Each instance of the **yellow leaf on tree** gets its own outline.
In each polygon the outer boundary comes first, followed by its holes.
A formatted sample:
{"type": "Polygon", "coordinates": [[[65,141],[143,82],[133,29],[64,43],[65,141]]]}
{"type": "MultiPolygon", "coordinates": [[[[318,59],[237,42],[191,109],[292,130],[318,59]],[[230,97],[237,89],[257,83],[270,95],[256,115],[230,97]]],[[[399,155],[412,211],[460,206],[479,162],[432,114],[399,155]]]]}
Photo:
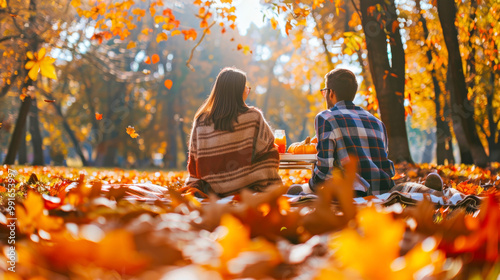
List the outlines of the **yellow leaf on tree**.
{"type": "Polygon", "coordinates": [[[175,30],[171,32],[171,36],[174,36],[182,34],[180,30],[175,30]]]}
{"type": "Polygon", "coordinates": [[[0,8],[6,8],[7,7],[7,3],[6,0],[0,0],[0,8]]]}
{"type": "Polygon", "coordinates": [[[76,8],[80,6],[81,6],[81,1],[79,0],[72,0],[71,3],[72,6],[76,8]]]}
{"type": "Polygon", "coordinates": [[[37,81],[38,72],[40,72],[42,76],[56,80],[57,78],[55,67],[53,65],[56,59],[46,56],[46,52],[45,48],[41,48],[38,52],[34,54],[30,52],[27,53],[27,57],[31,60],[26,63],[25,68],[30,70],[27,75],[34,81],[37,81]]]}
{"type": "Polygon", "coordinates": [[[164,84],[166,88],[170,90],[173,84],[172,80],[168,79],[166,80],[165,80],[164,84]]]}
{"type": "Polygon", "coordinates": [[[136,46],[136,42],[132,41],[128,43],[127,48],[128,49],[135,48],[136,46]]]}
{"type": "Polygon", "coordinates": [[[154,17],[154,21],[157,25],[158,24],[162,22],[164,22],[164,20],[163,16],[157,15],[154,17]]]}
{"type": "Polygon", "coordinates": [[[158,34],[156,38],[157,43],[161,42],[162,41],[168,40],[168,35],[162,32],[158,34]]]}
{"type": "Polygon", "coordinates": [[[273,29],[276,29],[277,27],[278,21],[276,19],[272,18],[271,19],[271,25],[273,29]]]}

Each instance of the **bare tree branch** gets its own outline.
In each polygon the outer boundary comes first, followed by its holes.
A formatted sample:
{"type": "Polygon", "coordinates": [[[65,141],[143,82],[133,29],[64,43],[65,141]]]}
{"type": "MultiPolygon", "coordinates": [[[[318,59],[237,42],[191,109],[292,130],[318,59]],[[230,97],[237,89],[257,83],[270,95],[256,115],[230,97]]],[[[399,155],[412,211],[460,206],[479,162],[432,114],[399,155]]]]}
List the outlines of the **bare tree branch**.
{"type": "Polygon", "coordinates": [[[20,38],[20,35],[17,35],[13,36],[8,36],[1,38],[0,39],[0,43],[4,41],[5,41],[16,38],[20,38]]]}
{"type": "Polygon", "coordinates": [[[193,48],[191,51],[189,59],[186,61],[186,65],[190,70],[194,72],[195,70],[193,66],[190,63],[193,57],[194,53],[194,52],[196,49],[201,43],[208,32],[211,28],[216,22],[214,20],[204,31],[202,36],[195,46],[193,48]]]}

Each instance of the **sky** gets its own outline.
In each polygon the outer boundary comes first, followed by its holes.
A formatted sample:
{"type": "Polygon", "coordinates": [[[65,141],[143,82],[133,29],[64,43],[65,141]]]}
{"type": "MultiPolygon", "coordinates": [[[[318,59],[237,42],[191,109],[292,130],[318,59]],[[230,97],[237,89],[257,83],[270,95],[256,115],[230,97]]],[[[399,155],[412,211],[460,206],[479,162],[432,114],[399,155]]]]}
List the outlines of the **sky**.
{"type": "Polygon", "coordinates": [[[258,0],[237,0],[234,1],[236,8],[235,13],[237,17],[236,21],[240,34],[246,35],[248,29],[251,23],[253,23],[259,27],[263,26],[264,22],[262,21],[263,17],[263,13],[261,11],[261,6],[258,0]]]}

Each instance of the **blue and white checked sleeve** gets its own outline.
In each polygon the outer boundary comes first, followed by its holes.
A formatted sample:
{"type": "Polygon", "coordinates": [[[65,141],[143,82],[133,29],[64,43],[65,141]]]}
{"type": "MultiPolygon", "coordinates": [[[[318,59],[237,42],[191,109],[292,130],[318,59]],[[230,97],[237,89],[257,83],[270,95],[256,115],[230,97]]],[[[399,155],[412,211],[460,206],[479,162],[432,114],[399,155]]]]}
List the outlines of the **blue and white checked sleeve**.
{"type": "Polygon", "coordinates": [[[315,126],[316,134],[318,139],[317,148],[317,162],[310,181],[309,183],[311,190],[315,190],[318,184],[322,183],[324,180],[328,179],[328,175],[332,173],[334,166],[334,152],[336,144],[335,139],[333,136],[333,129],[332,125],[329,121],[325,120],[321,114],[318,114],[315,119],[315,126]]]}

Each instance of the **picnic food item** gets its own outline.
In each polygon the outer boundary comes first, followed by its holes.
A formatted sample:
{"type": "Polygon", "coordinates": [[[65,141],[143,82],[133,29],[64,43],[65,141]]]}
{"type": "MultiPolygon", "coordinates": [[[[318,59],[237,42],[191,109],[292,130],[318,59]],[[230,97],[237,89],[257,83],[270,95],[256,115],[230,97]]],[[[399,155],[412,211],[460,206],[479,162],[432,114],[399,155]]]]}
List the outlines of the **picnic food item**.
{"type": "Polygon", "coordinates": [[[275,142],[274,140],[275,145],[278,145],[278,152],[281,153],[285,153],[286,151],[286,135],[284,130],[275,130],[274,137],[275,135],[275,142]]]}
{"type": "Polygon", "coordinates": [[[308,136],[304,141],[300,142],[292,143],[288,149],[288,153],[297,154],[317,154],[316,145],[317,144],[311,143],[311,138],[308,136]]]}

